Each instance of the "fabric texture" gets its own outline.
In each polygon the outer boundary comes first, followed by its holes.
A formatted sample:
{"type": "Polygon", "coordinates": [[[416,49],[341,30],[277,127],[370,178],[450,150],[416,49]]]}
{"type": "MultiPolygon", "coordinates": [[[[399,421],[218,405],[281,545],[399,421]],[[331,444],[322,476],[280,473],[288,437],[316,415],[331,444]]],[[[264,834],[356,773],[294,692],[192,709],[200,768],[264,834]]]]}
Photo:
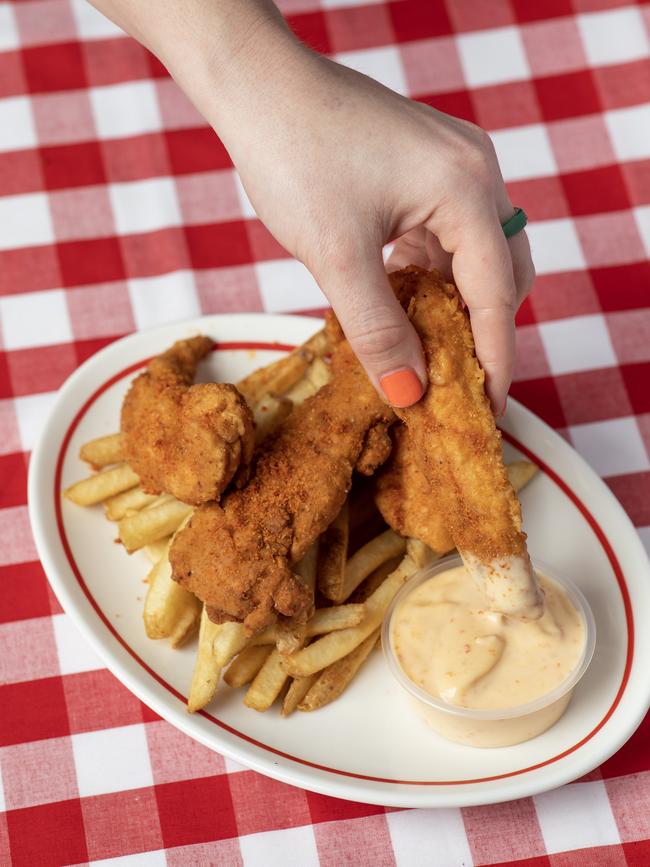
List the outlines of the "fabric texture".
{"type": "MultiPolygon", "coordinates": [[[[237,311],[317,312],[327,303],[306,270],[290,259],[255,216],[224,148],[155,59],[81,0],[0,1],[0,824],[0,864],[29,865],[107,863],[125,865],[344,865],[525,865],[531,867],[650,865],[650,718],[620,752],[583,780],[537,797],[489,807],[439,810],[391,810],[312,794],[259,776],[193,742],[147,709],[99,663],[58,605],[37,558],[26,511],[26,476],[30,451],[59,386],[89,355],[128,332],[206,313],[237,311]]],[[[294,30],[312,46],[416,99],[483,125],[492,134],[513,202],[526,210],[538,277],[535,291],[518,314],[519,361],[512,394],[564,435],[605,479],[650,547],[650,4],[611,0],[400,0],[362,4],[351,0],[285,0],[280,4],[294,30]]]]}

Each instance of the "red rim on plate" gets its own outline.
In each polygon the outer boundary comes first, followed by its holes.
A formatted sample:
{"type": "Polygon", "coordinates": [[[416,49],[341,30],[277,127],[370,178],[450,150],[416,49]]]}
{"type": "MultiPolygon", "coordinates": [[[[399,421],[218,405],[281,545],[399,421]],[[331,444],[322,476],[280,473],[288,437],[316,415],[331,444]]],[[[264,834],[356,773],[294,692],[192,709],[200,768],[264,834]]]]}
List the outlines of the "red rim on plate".
{"type": "MultiPolygon", "coordinates": [[[[604,532],[592,514],[574,492],[547,464],[509,433],[502,432],[503,438],[539,467],[571,501],[586,520],[604,551],[613,570],[622,596],[627,628],[627,647],[626,660],[620,686],[612,704],[598,724],[584,737],[574,745],[555,756],[542,762],[517,770],[482,778],[438,781],[400,780],[365,775],[322,765],[284,752],[261,742],[230,726],[204,710],[198,712],[206,719],[233,735],[263,750],[308,767],[334,774],[371,782],[411,786],[449,786],[485,783],[521,775],[555,763],[581,748],[603,728],[618,706],[627,685],[633,661],[634,625],[629,593],[621,567],[604,532]]],[[[186,705],[186,698],[147,664],[122,637],[106,617],[88,587],[76,563],[66,535],[61,508],[61,482],[63,462],[71,439],[81,420],[99,397],[117,382],[147,364],[150,359],[143,359],[114,375],[93,392],[79,410],[71,422],[62,441],[57,458],[53,490],[56,519],[61,542],[69,564],[78,583],[95,612],[112,635],[137,663],[157,682],[182,703],[186,705]]],[[[215,345],[214,351],[245,350],[264,350],[289,351],[296,347],[287,344],[260,342],[224,342],[215,345]]]]}

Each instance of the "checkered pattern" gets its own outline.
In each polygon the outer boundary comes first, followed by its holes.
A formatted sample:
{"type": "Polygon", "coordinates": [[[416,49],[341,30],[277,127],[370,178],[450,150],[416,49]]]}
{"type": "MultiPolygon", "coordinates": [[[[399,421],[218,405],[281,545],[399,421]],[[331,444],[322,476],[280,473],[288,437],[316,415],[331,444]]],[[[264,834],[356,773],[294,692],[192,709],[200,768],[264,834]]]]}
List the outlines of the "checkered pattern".
{"type": "MultiPolygon", "coordinates": [[[[90,354],[127,332],[198,314],[231,311],[296,311],[323,307],[323,297],[305,270],[290,260],[255,216],[223,147],[155,59],[81,0],[0,1],[0,578],[0,861],[4,866],[109,862],[138,865],[468,865],[650,865],[650,718],[622,750],[586,779],[536,798],[486,808],[400,811],[344,802],[288,787],[247,771],[198,745],[159,719],[120,685],[87,649],[48,588],[29,530],[26,507],[26,468],[34,438],[62,381],[90,354]]],[[[411,96],[485,126],[492,134],[514,202],[526,207],[539,279],[519,316],[519,365],[512,393],[567,437],[607,481],[650,546],[650,49],[650,5],[619,0],[373,0],[285,0],[280,4],[296,33],[313,46],[411,96]]]]}

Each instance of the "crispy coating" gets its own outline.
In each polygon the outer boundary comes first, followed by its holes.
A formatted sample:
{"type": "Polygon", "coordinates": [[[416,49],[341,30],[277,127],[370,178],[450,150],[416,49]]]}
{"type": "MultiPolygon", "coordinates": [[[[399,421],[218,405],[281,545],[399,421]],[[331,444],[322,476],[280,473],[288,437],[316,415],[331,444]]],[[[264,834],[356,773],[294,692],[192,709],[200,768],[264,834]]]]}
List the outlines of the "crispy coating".
{"type": "Polygon", "coordinates": [[[400,535],[417,539],[425,543],[436,553],[443,554],[453,549],[454,543],[447,526],[443,512],[428,480],[420,465],[418,451],[406,427],[400,424],[392,427],[393,449],[389,459],[377,475],[375,481],[375,502],[385,521],[400,535]]]}
{"type": "Polygon", "coordinates": [[[251,632],[261,629],[280,615],[306,617],[313,604],[313,594],[291,570],[337,515],[350,488],[354,466],[362,450],[368,429],[379,422],[388,422],[394,416],[375,391],[346,342],[340,342],[334,351],[331,382],[293,411],[277,431],[262,445],[252,478],[245,489],[228,493],[220,506],[212,504],[198,508],[187,527],[176,536],[170,552],[174,579],[200,598],[210,609],[244,622],[251,632]]]}
{"type": "Polygon", "coordinates": [[[429,378],[429,386],[423,399],[412,407],[396,411],[404,422],[432,490],[432,496],[446,523],[454,543],[463,554],[469,554],[486,564],[503,557],[520,556],[528,560],[519,502],[508,478],[502,455],[500,433],[497,429],[484,388],[484,374],[477,361],[469,320],[456,287],[447,283],[439,272],[430,272],[412,266],[392,275],[391,280],[399,295],[404,287],[415,290],[408,307],[408,313],[423,342],[429,378]]]}
{"type": "Polygon", "coordinates": [[[251,412],[234,386],[221,383],[192,384],[198,362],[210,351],[213,341],[206,337],[200,336],[177,342],[168,350],[151,361],[146,371],[135,379],[122,405],[121,426],[125,442],[125,458],[140,477],[143,488],[150,493],[170,493],[185,502],[195,505],[217,499],[239,469],[250,462],[254,445],[254,426],[251,412]]]}
{"type": "Polygon", "coordinates": [[[389,423],[378,423],[367,430],[362,451],[355,466],[356,471],[367,476],[372,476],[375,472],[387,459],[391,453],[393,444],[389,435],[389,423]]]}

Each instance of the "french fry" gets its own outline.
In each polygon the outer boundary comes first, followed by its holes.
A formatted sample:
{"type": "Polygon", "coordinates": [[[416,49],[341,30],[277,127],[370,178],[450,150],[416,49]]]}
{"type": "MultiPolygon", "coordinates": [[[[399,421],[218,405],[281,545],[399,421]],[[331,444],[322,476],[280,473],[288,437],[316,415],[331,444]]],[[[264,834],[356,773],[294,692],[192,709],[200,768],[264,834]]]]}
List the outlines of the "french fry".
{"type": "Polygon", "coordinates": [[[283,717],[290,715],[298,706],[302,701],[318,678],[320,673],[317,673],[304,677],[292,679],[291,683],[284,698],[281,712],[283,717]]]}
{"type": "Polygon", "coordinates": [[[288,399],[295,405],[299,405],[317,393],[318,389],[310,379],[305,376],[296,383],[291,389],[286,392],[284,396],[288,399]]]}
{"type": "Polygon", "coordinates": [[[507,465],[507,469],[508,477],[516,492],[518,492],[527,485],[530,480],[539,472],[539,468],[536,464],[523,460],[515,461],[507,465]]]}
{"type": "Polygon", "coordinates": [[[267,658],[248,689],[244,698],[244,703],[249,707],[261,712],[266,711],[273,703],[280,693],[287,679],[287,675],[282,667],[282,657],[277,649],[273,649],[267,658]]]}
{"type": "Polygon", "coordinates": [[[387,560],[406,551],[406,540],[392,530],[388,529],[361,547],[348,561],[345,568],[343,583],[338,593],[334,596],[333,601],[339,603],[345,601],[350,595],[371,572],[387,560]]]}
{"type": "MultiPolygon", "coordinates": [[[[358,625],[364,620],[366,609],[363,603],[351,603],[344,605],[318,609],[306,624],[305,637],[309,638],[358,625]]],[[[250,637],[250,645],[268,645],[277,643],[277,623],[250,637]]]]}
{"type": "Polygon", "coordinates": [[[406,555],[397,568],[366,601],[366,614],[361,624],[357,626],[327,634],[306,647],[283,659],[283,663],[286,673],[294,677],[303,677],[321,670],[347,655],[380,626],[389,604],[403,583],[417,570],[417,565],[406,555]]]}
{"type": "Polygon", "coordinates": [[[118,463],[124,460],[123,451],[123,438],[121,433],[117,433],[92,440],[82,445],[79,454],[80,459],[90,464],[95,469],[100,469],[108,465],[118,463]]]}
{"type": "Polygon", "coordinates": [[[213,643],[221,625],[210,622],[205,607],[202,611],[200,622],[198,649],[188,700],[187,709],[189,713],[194,713],[205,707],[212,701],[218,685],[221,672],[221,667],[215,659],[212,651],[213,643]]]}
{"type": "Polygon", "coordinates": [[[316,357],[309,366],[306,372],[306,376],[317,391],[331,380],[331,369],[322,357],[316,357]]]}
{"type": "Polygon", "coordinates": [[[172,572],[167,547],[162,558],[153,566],[148,576],[149,586],[145,602],[143,615],[146,633],[149,638],[156,639],[169,637],[172,647],[179,647],[197,631],[201,614],[201,604],[196,597],[173,580],[171,576],[172,572]]]}
{"type": "MultiPolygon", "coordinates": [[[[303,646],[307,635],[307,626],[305,621],[300,621],[293,617],[279,619],[276,625],[276,645],[281,654],[291,653],[303,646]]],[[[295,573],[313,592],[315,588],[318,553],[318,542],[314,542],[310,547],[303,558],[295,566],[295,573]]]]}
{"type": "Polygon", "coordinates": [[[118,526],[119,537],[126,549],[130,553],[169,535],[177,530],[183,520],[192,513],[193,507],[172,498],[152,508],[148,508],[125,517],[119,521],[118,526]]]}
{"type": "Polygon", "coordinates": [[[94,475],[80,481],[67,488],[63,493],[66,498],[77,505],[88,506],[96,504],[116,495],[135,487],[139,484],[139,478],[127,464],[121,464],[117,466],[103,470],[94,475]]]}
{"type": "Polygon", "coordinates": [[[342,594],[349,539],[349,507],[347,499],[345,504],[330,526],[321,534],[318,552],[317,575],[317,580],[320,591],[327,598],[336,598],[342,594]]]}
{"type": "Polygon", "coordinates": [[[303,344],[303,348],[311,352],[316,357],[321,357],[327,354],[331,350],[326,332],[326,329],[322,329],[317,332],[303,344]]]}
{"type": "Polygon", "coordinates": [[[298,706],[299,711],[311,711],[321,708],[338,698],[351,682],[375,646],[379,637],[380,629],[375,629],[364,641],[346,656],[333,663],[321,672],[298,706]]]}
{"type": "Polygon", "coordinates": [[[293,409],[293,404],[289,399],[282,397],[278,397],[271,394],[267,394],[256,404],[253,411],[255,423],[255,440],[258,445],[261,442],[281,424],[286,419],[293,409]]]}
{"type": "Polygon", "coordinates": [[[168,536],[144,546],[143,550],[150,561],[155,564],[160,560],[171,540],[171,536],[168,536]]]}
{"type": "Polygon", "coordinates": [[[251,646],[243,649],[234,659],[230,664],[224,675],[224,680],[226,684],[233,688],[239,688],[251,682],[256,676],[269,655],[272,651],[272,647],[268,646],[251,646]]]}
{"type": "Polygon", "coordinates": [[[239,653],[244,649],[249,642],[249,637],[243,624],[235,621],[229,621],[219,624],[219,629],[215,634],[212,651],[214,656],[218,663],[220,668],[224,667],[239,653]]]}
{"type": "Polygon", "coordinates": [[[388,560],[375,569],[359,586],[349,598],[347,604],[357,603],[361,603],[365,602],[379,586],[399,565],[403,557],[399,555],[388,560]]]}
{"type": "Polygon", "coordinates": [[[294,386],[303,376],[316,354],[315,350],[322,342],[314,336],[307,343],[295,349],[289,354],[270,364],[265,367],[257,369],[237,383],[237,388],[251,406],[257,403],[266,393],[273,392],[282,394],[294,386]]]}
{"type": "Polygon", "coordinates": [[[137,511],[151,504],[157,499],[157,495],[146,493],[139,485],[112,497],[104,501],[105,514],[108,520],[113,521],[118,521],[126,515],[130,511],[137,511]]]}

